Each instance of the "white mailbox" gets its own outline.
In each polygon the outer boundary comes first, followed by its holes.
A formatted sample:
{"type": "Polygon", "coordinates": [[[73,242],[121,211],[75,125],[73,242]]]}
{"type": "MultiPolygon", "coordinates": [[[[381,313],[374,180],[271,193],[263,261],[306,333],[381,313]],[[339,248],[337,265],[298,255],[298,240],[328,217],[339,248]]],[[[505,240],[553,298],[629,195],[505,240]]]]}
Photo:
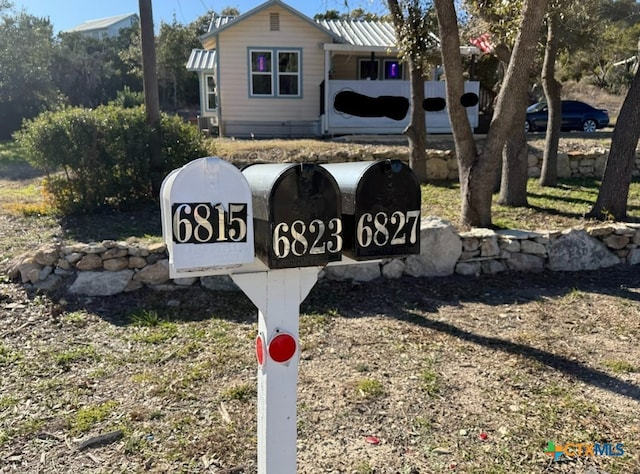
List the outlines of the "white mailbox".
{"type": "Polygon", "coordinates": [[[163,181],[160,195],[163,239],[168,248],[171,278],[195,277],[218,274],[223,270],[254,262],[254,242],[252,196],[248,182],[238,168],[217,157],[207,157],[195,160],[182,167],[171,172],[163,181]]]}

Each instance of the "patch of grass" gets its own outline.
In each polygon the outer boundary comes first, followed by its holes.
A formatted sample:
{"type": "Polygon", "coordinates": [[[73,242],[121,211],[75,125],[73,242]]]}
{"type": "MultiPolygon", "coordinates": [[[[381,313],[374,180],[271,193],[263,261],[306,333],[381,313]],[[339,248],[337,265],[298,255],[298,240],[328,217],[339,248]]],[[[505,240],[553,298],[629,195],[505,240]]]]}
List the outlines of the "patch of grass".
{"type": "Polygon", "coordinates": [[[17,405],[19,401],[18,398],[11,396],[1,396],[0,399],[0,412],[13,407],[17,405]]]}
{"type": "Polygon", "coordinates": [[[80,347],[55,353],[52,354],[55,365],[59,366],[64,370],[68,370],[73,363],[84,361],[99,361],[100,357],[97,353],[95,346],[90,345],[80,347]]]}
{"type": "Polygon", "coordinates": [[[373,474],[376,472],[375,470],[368,461],[362,461],[356,465],[353,472],[355,474],[373,474]]]}
{"type": "Polygon", "coordinates": [[[178,327],[176,323],[166,322],[162,322],[159,326],[155,327],[142,328],[139,332],[132,334],[131,340],[144,343],[157,345],[174,338],[177,335],[178,327]]]}
{"type": "Polygon", "coordinates": [[[372,399],[379,398],[385,395],[385,391],[381,382],[375,379],[366,378],[359,380],[356,384],[356,389],[360,396],[366,399],[372,399]]]}
{"type": "Polygon", "coordinates": [[[161,317],[157,311],[151,310],[142,309],[132,314],[129,317],[131,325],[139,327],[156,327],[165,322],[165,320],[161,317]]]}
{"type": "Polygon", "coordinates": [[[116,401],[111,400],[100,404],[84,407],[80,409],[68,419],[68,427],[71,432],[76,435],[87,432],[92,429],[94,425],[108,418],[113,412],[115,408],[119,405],[116,401]]]}
{"type": "Polygon", "coordinates": [[[432,396],[440,392],[439,376],[433,369],[429,368],[424,368],[420,375],[421,387],[424,392],[431,396],[432,396]]]}
{"type": "Polygon", "coordinates": [[[640,372],[640,368],[629,363],[629,362],[622,360],[607,360],[603,362],[605,366],[615,373],[620,374],[640,372]]]}
{"type": "Polygon", "coordinates": [[[300,315],[299,322],[299,332],[301,337],[320,331],[331,323],[331,317],[327,314],[320,314],[314,313],[312,314],[304,314],[300,315]]]}
{"type": "Polygon", "coordinates": [[[62,317],[63,322],[74,326],[81,327],[85,327],[88,322],[88,316],[86,312],[80,311],[68,313],[62,317]]]}
{"type": "Polygon", "coordinates": [[[224,401],[229,401],[234,400],[242,402],[247,402],[255,399],[257,392],[255,385],[247,383],[230,387],[226,389],[222,392],[221,396],[224,401]]]}
{"type": "Polygon", "coordinates": [[[10,365],[24,358],[24,354],[22,352],[13,350],[7,346],[0,340],[0,367],[10,365]]]}

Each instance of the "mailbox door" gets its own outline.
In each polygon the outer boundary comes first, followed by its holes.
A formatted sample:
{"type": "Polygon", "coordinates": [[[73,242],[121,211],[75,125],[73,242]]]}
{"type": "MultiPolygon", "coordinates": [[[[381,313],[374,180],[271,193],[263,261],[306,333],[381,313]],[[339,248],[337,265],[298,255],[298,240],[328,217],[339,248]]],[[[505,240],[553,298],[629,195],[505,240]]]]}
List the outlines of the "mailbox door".
{"type": "Polygon", "coordinates": [[[338,183],[342,194],[345,254],[357,260],[364,260],[393,257],[420,253],[420,224],[421,194],[419,182],[411,169],[404,163],[398,160],[382,160],[384,161],[347,163],[322,165],[331,172],[338,183]]]}
{"type": "Polygon", "coordinates": [[[215,156],[195,160],[165,177],[161,190],[161,206],[163,237],[169,251],[170,273],[172,278],[217,274],[221,269],[254,262],[253,220],[252,201],[249,186],[241,172],[234,166],[215,156]]]}
{"type": "Polygon", "coordinates": [[[343,244],[340,195],[337,183],[327,171],[319,166],[311,164],[258,164],[247,167],[243,171],[250,184],[253,194],[256,253],[271,269],[327,265],[328,262],[341,260],[343,244]]]}

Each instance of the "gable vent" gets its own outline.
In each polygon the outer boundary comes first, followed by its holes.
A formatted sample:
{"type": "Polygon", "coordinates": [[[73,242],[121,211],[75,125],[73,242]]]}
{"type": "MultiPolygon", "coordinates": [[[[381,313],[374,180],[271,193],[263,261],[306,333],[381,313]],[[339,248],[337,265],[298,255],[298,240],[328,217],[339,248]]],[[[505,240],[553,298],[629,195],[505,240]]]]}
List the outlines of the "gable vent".
{"type": "Polygon", "coordinates": [[[270,13],[270,31],[280,31],[280,17],[279,13],[270,13]]]}

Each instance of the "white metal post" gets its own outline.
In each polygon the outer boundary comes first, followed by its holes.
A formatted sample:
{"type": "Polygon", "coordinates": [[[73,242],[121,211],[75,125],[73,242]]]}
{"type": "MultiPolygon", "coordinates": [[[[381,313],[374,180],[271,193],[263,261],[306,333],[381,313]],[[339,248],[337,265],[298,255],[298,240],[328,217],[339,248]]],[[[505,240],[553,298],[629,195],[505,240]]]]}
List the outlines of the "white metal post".
{"type": "Polygon", "coordinates": [[[296,405],[297,395],[297,377],[299,357],[298,329],[300,305],[316,282],[321,267],[301,267],[263,272],[231,275],[234,281],[252,301],[258,309],[258,336],[263,338],[265,352],[263,364],[258,369],[258,428],[258,474],[295,474],[297,465],[296,447],[297,439],[296,405]],[[288,334],[296,341],[296,350],[291,358],[283,363],[276,362],[269,356],[267,348],[273,337],[280,334],[288,334]]]}

